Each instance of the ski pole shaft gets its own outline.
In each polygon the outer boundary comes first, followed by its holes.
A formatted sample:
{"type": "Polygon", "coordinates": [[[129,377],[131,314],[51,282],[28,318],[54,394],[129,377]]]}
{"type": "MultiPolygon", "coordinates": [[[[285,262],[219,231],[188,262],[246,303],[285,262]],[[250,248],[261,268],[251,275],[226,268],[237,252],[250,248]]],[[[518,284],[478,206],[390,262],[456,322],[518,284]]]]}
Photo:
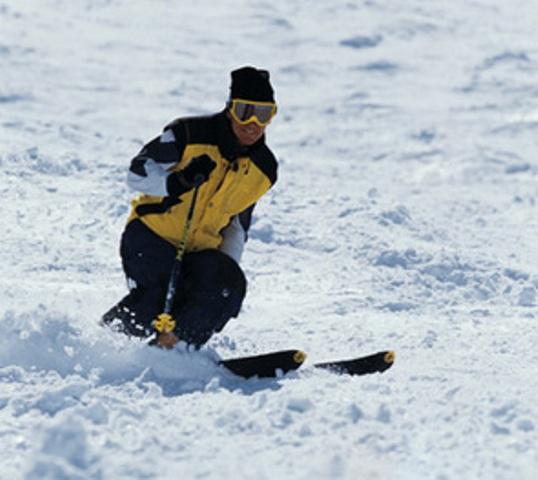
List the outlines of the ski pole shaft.
{"type": "Polygon", "coordinates": [[[175,329],[176,323],[171,314],[180,277],[183,257],[185,252],[187,242],[191,227],[200,186],[203,182],[203,176],[197,175],[194,182],[194,190],[181,237],[173,264],[167,289],[163,311],[153,323],[155,329],[160,333],[170,333],[175,329]]]}
{"type": "Polygon", "coordinates": [[[193,217],[200,185],[198,183],[195,187],[188,212],[182,235],[177,250],[175,259],[173,264],[164,307],[164,313],[170,314],[173,306],[173,302],[181,271],[182,261],[191,227],[193,217]]]}

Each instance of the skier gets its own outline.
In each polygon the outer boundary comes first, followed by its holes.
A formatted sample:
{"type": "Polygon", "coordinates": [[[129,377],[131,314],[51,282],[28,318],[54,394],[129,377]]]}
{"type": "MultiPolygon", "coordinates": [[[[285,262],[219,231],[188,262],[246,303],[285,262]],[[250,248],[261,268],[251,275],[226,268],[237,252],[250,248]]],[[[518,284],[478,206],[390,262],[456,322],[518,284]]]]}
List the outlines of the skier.
{"type": "Polygon", "coordinates": [[[140,193],[132,202],[132,209],[121,239],[120,254],[130,290],[127,296],[105,314],[101,321],[126,334],[141,337],[155,336],[154,344],[170,349],[180,340],[199,347],[210,339],[213,333],[220,331],[231,318],[238,316],[246,291],[246,279],[239,264],[255,204],[277,181],[277,161],[265,142],[265,129],[276,113],[277,109],[268,71],[246,66],[231,72],[230,95],[224,110],[213,115],[177,119],[166,126],[161,135],[147,143],[131,162],[128,177],[129,186],[140,193]],[[170,332],[157,328],[155,321],[163,309],[172,267],[185,231],[188,235],[177,289],[170,314],[174,321],[170,332]],[[188,223],[189,211],[196,190],[192,221],[188,223]]]}

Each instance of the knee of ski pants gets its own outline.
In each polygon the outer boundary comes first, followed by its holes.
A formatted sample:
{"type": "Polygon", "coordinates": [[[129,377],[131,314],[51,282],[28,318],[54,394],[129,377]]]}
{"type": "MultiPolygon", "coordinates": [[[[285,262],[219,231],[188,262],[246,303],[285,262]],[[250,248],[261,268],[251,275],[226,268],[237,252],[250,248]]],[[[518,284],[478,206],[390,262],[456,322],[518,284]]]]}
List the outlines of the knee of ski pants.
{"type": "Polygon", "coordinates": [[[239,314],[246,293],[247,283],[244,273],[236,262],[230,257],[220,251],[211,249],[187,254],[184,259],[181,287],[173,314],[177,322],[176,332],[181,340],[199,346],[207,342],[214,333],[221,331],[229,320],[239,314]]]}
{"type": "Polygon", "coordinates": [[[126,226],[121,239],[120,252],[124,271],[127,277],[135,281],[137,286],[152,290],[157,289],[166,290],[168,284],[173,263],[177,253],[174,246],[155,233],[139,220],[135,219],[126,226]]]}

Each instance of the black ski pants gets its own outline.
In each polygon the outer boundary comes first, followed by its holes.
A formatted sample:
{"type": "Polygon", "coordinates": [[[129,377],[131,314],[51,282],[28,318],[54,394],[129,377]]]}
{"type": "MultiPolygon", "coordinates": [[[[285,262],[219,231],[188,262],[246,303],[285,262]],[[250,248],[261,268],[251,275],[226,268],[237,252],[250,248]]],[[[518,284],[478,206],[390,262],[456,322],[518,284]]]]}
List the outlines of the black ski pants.
{"type": "MultiPolygon", "coordinates": [[[[180,339],[198,347],[207,342],[213,333],[221,331],[229,319],[238,315],[246,292],[246,279],[240,267],[234,260],[218,250],[211,249],[187,254],[183,258],[180,278],[171,314],[176,321],[176,334],[180,339]]],[[[134,220],[128,224],[122,236],[120,251],[124,272],[128,278],[135,282],[136,286],[130,290],[129,294],[103,316],[103,322],[129,335],[146,337],[155,333],[151,323],[163,309],[171,271],[176,255],[176,249],[169,243],[153,232],[139,220],[134,220]]]]}

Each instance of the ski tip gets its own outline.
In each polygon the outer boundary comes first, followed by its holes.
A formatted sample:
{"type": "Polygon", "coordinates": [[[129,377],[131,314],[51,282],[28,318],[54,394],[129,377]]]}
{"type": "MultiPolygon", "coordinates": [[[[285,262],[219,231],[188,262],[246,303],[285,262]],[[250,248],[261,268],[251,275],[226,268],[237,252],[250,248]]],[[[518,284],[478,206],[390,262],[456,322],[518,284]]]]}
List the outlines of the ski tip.
{"type": "Polygon", "coordinates": [[[306,359],[307,356],[305,352],[300,350],[298,350],[294,353],[293,357],[293,361],[298,365],[301,365],[306,359]]]}
{"type": "Polygon", "coordinates": [[[387,351],[384,355],[383,359],[386,364],[393,364],[396,358],[396,354],[395,351],[387,351]]]}

